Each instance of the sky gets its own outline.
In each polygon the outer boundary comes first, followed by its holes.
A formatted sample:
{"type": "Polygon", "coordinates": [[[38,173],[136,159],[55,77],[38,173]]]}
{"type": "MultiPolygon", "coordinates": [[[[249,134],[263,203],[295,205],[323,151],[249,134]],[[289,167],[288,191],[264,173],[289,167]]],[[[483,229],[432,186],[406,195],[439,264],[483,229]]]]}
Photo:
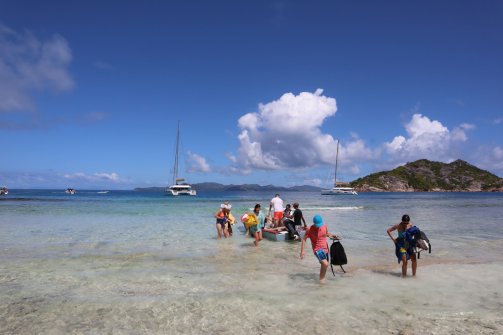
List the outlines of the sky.
{"type": "Polygon", "coordinates": [[[503,0],[470,1],[460,0],[362,1],[46,1],[0,1],[0,185],[17,188],[131,189],[135,187],[166,186],[172,182],[177,125],[180,121],[180,175],[192,183],[209,182],[290,186],[306,184],[327,187],[333,184],[337,142],[339,147],[337,180],[348,181],[420,159],[448,162],[461,159],[503,177],[503,0]]]}

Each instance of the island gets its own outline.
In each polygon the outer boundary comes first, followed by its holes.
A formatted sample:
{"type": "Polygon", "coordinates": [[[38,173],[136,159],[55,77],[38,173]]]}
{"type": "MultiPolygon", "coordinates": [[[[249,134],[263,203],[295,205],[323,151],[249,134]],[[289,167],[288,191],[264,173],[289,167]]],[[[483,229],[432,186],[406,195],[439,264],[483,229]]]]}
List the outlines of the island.
{"type": "Polygon", "coordinates": [[[464,161],[459,159],[450,163],[445,163],[421,159],[401,166],[389,171],[385,171],[371,174],[365,177],[354,180],[349,184],[359,192],[503,192],[503,179],[487,171],[483,170],[464,161]]]}

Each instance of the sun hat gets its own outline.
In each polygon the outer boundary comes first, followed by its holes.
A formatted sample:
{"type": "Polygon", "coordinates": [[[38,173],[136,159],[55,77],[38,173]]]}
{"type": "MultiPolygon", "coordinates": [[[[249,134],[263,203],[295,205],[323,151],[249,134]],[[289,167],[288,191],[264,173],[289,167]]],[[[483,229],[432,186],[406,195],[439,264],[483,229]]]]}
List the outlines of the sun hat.
{"type": "Polygon", "coordinates": [[[241,222],[245,223],[248,217],[248,214],[246,213],[242,215],[240,219],[241,221],[241,222]]]}
{"type": "Polygon", "coordinates": [[[313,219],[314,226],[318,228],[322,227],[324,223],[323,222],[323,217],[322,219],[321,215],[318,214],[314,216],[313,219]]]}

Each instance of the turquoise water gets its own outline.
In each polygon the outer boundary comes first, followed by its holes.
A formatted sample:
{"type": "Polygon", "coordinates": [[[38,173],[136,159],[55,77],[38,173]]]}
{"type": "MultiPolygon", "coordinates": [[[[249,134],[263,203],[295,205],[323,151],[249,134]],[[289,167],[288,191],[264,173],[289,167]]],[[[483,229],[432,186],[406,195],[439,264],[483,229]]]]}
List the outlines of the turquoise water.
{"type": "Polygon", "coordinates": [[[438,193],[362,194],[356,197],[333,197],[310,193],[285,193],[281,195],[285,202],[299,201],[307,220],[315,214],[323,215],[330,231],[342,236],[349,262],[345,276],[339,269],[334,278],[331,273],[325,285],[318,284],[319,263],[309,254],[303,261],[298,258],[300,243],[262,241],[258,249],[236,229],[233,238],[217,241],[213,215],[222,201],[230,201],[236,218],[259,202],[266,209],[272,193],[228,193],[202,194],[194,198],[171,198],[158,193],[80,191],[72,197],[59,190],[11,190],[8,196],[0,198],[0,334],[65,334],[69,333],[170,334],[225,334],[360,333],[371,334],[394,333],[471,333],[494,334],[503,332],[503,302],[500,282],[503,278],[503,195],[478,193],[438,193]],[[401,279],[392,243],[386,233],[387,227],[398,222],[403,213],[408,213],[413,223],[426,232],[432,243],[433,254],[422,253],[416,278],[401,279]]]}

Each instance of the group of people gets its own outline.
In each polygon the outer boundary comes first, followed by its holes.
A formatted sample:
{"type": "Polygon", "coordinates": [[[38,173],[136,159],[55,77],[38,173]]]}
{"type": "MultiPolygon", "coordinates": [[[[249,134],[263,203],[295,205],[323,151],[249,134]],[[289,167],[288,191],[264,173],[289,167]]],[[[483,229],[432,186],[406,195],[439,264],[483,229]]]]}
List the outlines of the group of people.
{"type": "MultiPolygon", "coordinates": [[[[245,229],[245,235],[255,237],[254,243],[257,247],[262,238],[262,229],[267,228],[280,231],[286,229],[291,240],[300,240],[299,232],[303,223],[304,230],[307,226],[302,212],[299,207],[299,203],[295,202],[292,207],[289,203],[283,208],[283,201],[277,193],[270,203],[268,217],[262,212],[260,204],[256,204],[251,214],[247,212],[240,217],[245,229]]],[[[232,236],[232,226],[237,222],[231,212],[232,206],[227,202],[222,204],[214,216],[216,220],[217,238],[228,237],[232,236]]]]}
{"type": "Polygon", "coordinates": [[[306,222],[304,218],[303,214],[299,207],[299,203],[295,202],[293,205],[294,210],[292,211],[291,205],[287,204],[285,208],[283,208],[283,201],[277,193],[274,198],[270,201],[269,212],[273,214],[273,222],[271,228],[280,230],[287,229],[290,239],[295,240],[300,240],[299,230],[303,224],[304,229],[307,228],[306,222]]]}
{"type": "MultiPolygon", "coordinates": [[[[313,224],[308,227],[297,202],[292,205],[294,209],[293,213],[289,203],[283,209],[283,201],[277,193],[270,203],[269,210],[270,217],[266,217],[261,210],[261,204],[256,204],[252,212],[241,215],[241,221],[244,225],[245,229],[245,234],[254,237],[254,246],[258,246],[262,238],[262,230],[266,228],[278,230],[287,230],[291,240],[302,240],[300,254],[300,258],[303,259],[305,255],[305,246],[307,239],[310,239],[313,252],[314,255],[320,263],[320,282],[324,282],[329,263],[329,249],[326,238],[341,239],[337,235],[329,233],[326,225],[321,215],[318,214],[313,217],[313,224]],[[302,224],[305,231],[304,238],[300,239],[299,229],[302,224]]],[[[417,262],[416,256],[408,242],[405,236],[407,230],[412,227],[409,215],[404,214],[400,223],[394,225],[387,229],[387,233],[394,243],[398,262],[402,262],[402,276],[406,278],[408,261],[411,260],[412,266],[412,275],[416,276],[417,262]],[[394,238],[392,232],[396,230],[398,233],[398,237],[394,238]]],[[[225,203],[220,206],[219,211],[215,214],[217,231],[218,238],[232,236],[232,226],[236,221],[231,212],[232,207],[229,203],[225,203]]]]}

